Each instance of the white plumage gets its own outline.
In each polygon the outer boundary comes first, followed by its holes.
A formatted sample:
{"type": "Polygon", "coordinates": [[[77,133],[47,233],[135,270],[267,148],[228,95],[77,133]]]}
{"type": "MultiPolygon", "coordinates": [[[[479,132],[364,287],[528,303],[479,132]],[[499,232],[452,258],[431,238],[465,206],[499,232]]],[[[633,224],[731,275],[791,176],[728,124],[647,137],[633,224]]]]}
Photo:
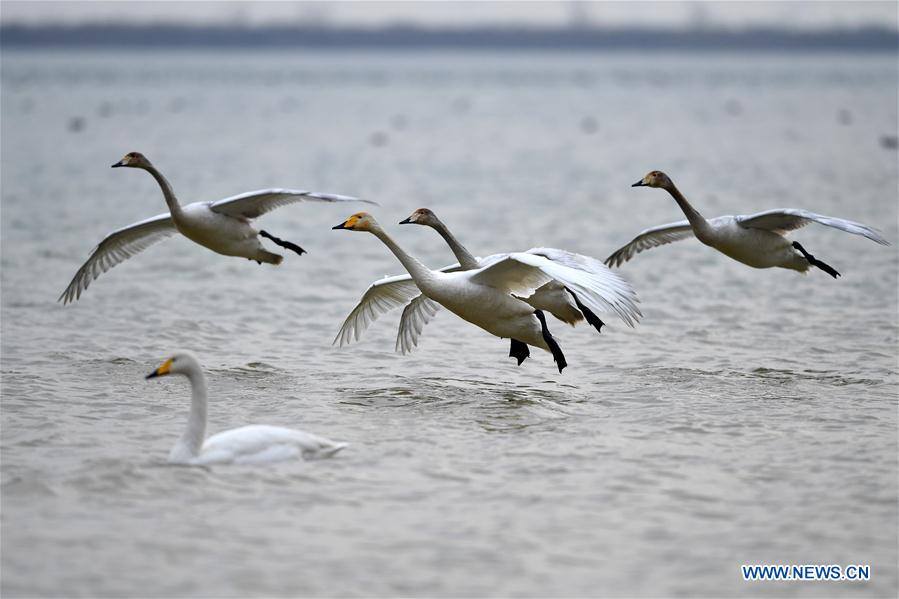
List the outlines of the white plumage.
{"type": "Polygon", "coordinates": [[[727,216],[705,219],[693,208],[667,175],[659,171],[653,171],[632,186],[660,187],[669,192],[687,216],[687,220],[657,226],[643,231],[630,242],[610,255],[605,262],[608,266],[619,266],[642,251],[695,236],[703,243],[740,262],[756,268],[780,267],[805,272],[812,266],[816,266],[835,277],[840,276],[833,268],[812,256],[797,242],[790,242],[784,235],[814,222],[850,233],[863,236],[882,245],[891,245],[878,231],[866,225],[849,220],[822,215],[800,209],[784,208],[770,210],[750,215],[727,216]]]}
{"type": "Polygon", "coordinates": [[[205,376],[195,355],[186,351],[176,353],[146,378],[152,378],[174,374],[185,375],[190,382],[192,390],[191,403],[187,429],[170,452],[168,461],[175,464],[196,465],[227,464],[261,464],[299,458],[309,459],[331,457],[345,447],[347,443],[339,443],[299,430],[267,425],[250,425],[221,432],[205,439],[207,404],[207,386],[205,376]]]}
{"type": "Polygon", "coordinates": [[[223,255],[247,258],[262,263],[279,264],[284,258],[280,255],[266,250],[259,239],[260,234],[283,247],[302,253],[302,248],[254,229],[249,221],[279,207],[298,202],[328,202],[365,201],[346,196],[289,189],[268,189],[249,192],[212,202],[201,202],[180,206],[170,185],[158,170],[141,154],[132,151],[113,167],[122,166],[145,169],[159,182],[170,211],[114,231],[106,236],[94,249],[88,259],[79,269],[59,298],[64,304],[77,300],[93,281],[102,273],[162,240],[178,233],[211,250],[223,255]]]}
{"type": "MultiPolygon", "coordinates": [[[[445,307],[462,318],[498,337],[512,340],[511,354],[521,361],[529,355],[526,344],[552,352],[561,372],[566,363],[557,344],[547,330],[542,312],[521,299],[530,297],[541,287],[555,280],[576,294],[585,306],[596,312],[612,309],[631,325],[640,316],[632,289],[618,276],[608,277],[558,264],[538,253],[519,253],[501,254],[486,261],[484,266],[470,270],[446,269],[439,271],[430,270],[399,247],[368,213],[357,213],[335,228],[370,232],[380,239],[404,265],[411,276],[411,282],[395,277],[371,286],[362,302],[353,310],[334,342],[358,338],[361,329],[383,312],[413,299],[420,292],[430,300],[445,307]],[[617,291],[612,298],[606,297],[610,289],[617,291]]],[[[414,344],[415,331],[436,310],[422,299],[410,311],[413,324],[402,331],[414,344]]]]}
{"type": "MultiPolygon", "coordinates": [[[[554,248],[533,248],[523,253],[541,257],[563,268],[556,271],[563,279],[549,281],[527,295],[515,295],[534,308],[550,312],[558,319],[573,325],[585,318],[572,295],[581,284],[577,271],[590,275],[586,307],[594,311],[613,312],[631,327],[641,317],[635,292],[626,281],[593,258],[554,248]]],[[[372,284],[344,322],[334,342],[342,346],[360,338],[364,330],[381,315],[406,303],[401,317],[395,349],[405,354],[414,348],[424,327],[439,311],[441,305],[420,292],[409,274],[382,279],[372,284]]],[[[432,227],[443,237],[460,262],[443,268],[439,272],[448,273],[474,270],[492,265],[519,254],[503,253],[480,258],[473,256],[449,231],[433,212],[427,209],[419,209],[399,224],[418,224],[432,227]]],[[[516,272],[507,265],[498,265],[513,277],[516,272]]],[[[525,276],[530,272],[529,268],[517,271],[525,276]]]]}

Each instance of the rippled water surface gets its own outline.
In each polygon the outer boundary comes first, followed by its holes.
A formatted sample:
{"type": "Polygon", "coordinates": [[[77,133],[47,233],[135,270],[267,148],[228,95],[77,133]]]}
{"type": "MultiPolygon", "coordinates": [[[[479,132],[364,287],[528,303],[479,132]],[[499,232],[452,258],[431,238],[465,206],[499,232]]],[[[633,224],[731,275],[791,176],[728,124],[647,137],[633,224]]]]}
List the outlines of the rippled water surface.
{"type": "Polygon", "coordinates": [[[897,131],[896,57],[719,57],[643,55],[466,55],[55,53],[3,52],[2,65],[2,584],[3,596],[294,596],[371,595],[668,596],[673,595],[896,596],[897,580],[897,249],[816,225],[795,232],[806,248],[845,276],[752,270],[690,241],[644,253],[621,269],[642,297],[643,322],[633,330],[611,319],[603,334],[550,322],[571,366],[560,375],[543,351],[516,368],[506,345],[443,310],[427,328],[419,350],[407,357],[393,353],[398,313],[379,319],[358,345],[331,347],[340,323],[371,280],[401,268],[373,236],[330,230],[358,207],[295,205],[264,216],[264,228],[309,250],[276,268],[216,255],[183,239],[170,239],[100,277],[75,305],[54,302],[89,251],[106,232],[165,209],[157,185],[145,172],[108,167],[130,149],[144,152],[168,176],[182,201],[209,200],[264,187],[296,187],[356,195],[381,202],[372,211],[407,249],[435,268],[453,260],[433,230],[394,225],[419,206],[431,207],[478,255],[548,244],[603,258],[645,227],[683,218],[665,192],[629,187],[649,169],[664,169],[707,217],[792,205],[870,223],[897,241],[897,153],[880,142],[897,131]],[[335,460],[203,469],[168,467],[164,459],[185,423],[189,390],[184,379],[142,379],[177,347],[197,351],[209,372],[211,432],[253,422],[294,426],[353,444],[335,460]],[[745,563],[871,564],[868,583],[744,583],[738,567],[745,563]]]}

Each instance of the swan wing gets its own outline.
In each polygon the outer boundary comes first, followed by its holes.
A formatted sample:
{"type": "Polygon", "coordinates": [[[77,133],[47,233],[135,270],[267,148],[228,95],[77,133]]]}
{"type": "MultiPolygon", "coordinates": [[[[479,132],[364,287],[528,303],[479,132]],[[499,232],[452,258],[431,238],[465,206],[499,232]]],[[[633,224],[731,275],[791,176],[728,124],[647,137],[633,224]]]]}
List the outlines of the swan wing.
{"type": "Polygon", "coordinates": [[[642,315],[636,305],[637,299],[634,290],[623,278],[604,267],[602,272],[595,273],[571,267],[548,259],[542,255],[531,253],[512,253],[476,271],[470,271],[472,282],[490,286],[524,298],[530,297],[539,287],[551,281],[556,281],[575,294],[584,305],[594,312],[614,313],[631,327],[642,315]]]}
{"type": "Polygon", "coordinates": [[[541,286],[551,281],[553,277],[540,268],[541,263],[549,263],[548,259],[524,253],[495,254],[481,260],[482,267],[475,270],[466,271],[470,281],[475,284],[488,286],[504,292],[523,297],[529,297],[541,286]]]}
{"type": "Polygon", "coordinates": [[[644,230],[630,242],[613,253],[605,260],[605,264],[610,267],[617,267],[629,260],[642,251],[695,236],[687,220],[657,226],[644,230]]]}
{"type": "Polygon", "coordinates": [[[782,234],[803,227],[812,222],[835,228],[852,234],[861,235],[882,245],[890,245],[888,241],[876,230],[866,225],[852,221],[818,214],[801,209],[781,208],[766,211],[751,215],[736,216],[735,219],[738,224],[746,228],[753,228],[766,230],[782,234]]]}
{"type": "Polygon", "coordinates": [[[308,459],[332,456],[345,447],[346,443],[337,443],[328,439],[299,430],[265,425],[251,425],[225,431],[212,436],[205,440],[198,462],[206,464],[223,463],[235,463],[242,464],[265,463],[301,457],[308,459]]]}
{"type": "Polygon", "coordinates": [[[405,304],[421,292],[408,274],[383,278],[369,286],[361,299],[346,318],[333,342],[341,347],[361,338],[363,332],[381,315],[405,304]]]}
{"type": "MultiPolygon", "coordinates": [[[[384,278],[370,285],[360,300],[345,320],[332,344],[337,344],[341,347],[361,338],[363,332],[381,315],[407,303],[421,293],[409,274],[403,274],[384,278]]],[[[440,268],[440,272],[455,272],[461,270],[461,266],[457,263],[440,268]]],[[[404,309],[404,319],[406,314],[404,309]]],[[[401,320],[401,330],[403,325],[401,320]]]]}
{"type": "Polygon", "coordinates": [[[560,275],[554,279],[570,290],[578,294],[578,299],[591,309],[615,313],[631,327],[642,315],[637,305],[639,301],[635,291],[629,282],[595,258],[555,248],[541,248],[528,249],[527,254],[543,257],[551,262],[550,270],[560,275]]]}
{"type": "Polygon", "coordinates": [[[404,308],[399,327],[396,344],[396,351],[406,354],[412,351],[417,345],[418,339],[424,327],[436,314],[440,309],[441,305],[420,293],[404,308]]]}
{"type": "Polygon", "coordinates": [[[216,212],[237,218],[253,219],[282,206],[300,202],[325,202],[329,203],[358,201],[373,204],[376,203],[368,200],[361,200],[354,197],[292,189],[268,189],[248,192],[213,202],[209,204],[209,208],[216,212]]]}
{"type": "Polygon", "coordinates": [[[177,231],[169,214],[165,213],[141,221],[110,233],[94,248],[88,259],[79,269],[68,286],[57,299],[65,304],[75,301],[99,275],[163,239],[174,235],[177,231]]]}

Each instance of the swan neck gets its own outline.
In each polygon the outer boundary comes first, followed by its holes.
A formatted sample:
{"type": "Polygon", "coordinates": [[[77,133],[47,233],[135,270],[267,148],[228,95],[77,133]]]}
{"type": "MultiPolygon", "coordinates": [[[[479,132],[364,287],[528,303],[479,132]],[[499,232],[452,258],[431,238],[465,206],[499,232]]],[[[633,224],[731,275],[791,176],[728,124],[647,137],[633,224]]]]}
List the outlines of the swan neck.
{"type": "Polygon", "coordinates": [[[173,218],[180,217],[181,213],[181,207],[175,195],[171,185],[163,175],[152,165],[144,167],[146,171],[150,173],[161,187],[166,203],[173,218]]]}
{"type": "Polygon", "coordinates": [[[449,230],[441,220],[437,219],[437,223],[432,226],[441,236],[446,242],[464,270],[470,270],[479,268],[479,264],[475,257],[461,244],[449,230]]]}
{"type": "Polygon", "coordinates": [[[191,404],[187,427],[178,444],[186,449],[191,457],[199,456],[205,436],[207,413],[207,388],[206,377],[200,368],[194,368],[187,375],[191,385],[191,404]]]}
{"type": "Polygon", "coordinates": [[[409,254],[404,250],[379,226],[375,226],[370,228],[370,232],[380,239],[391,251],[403,265],[418,286],[423,289],[428,283],[434,279],[434,273],[418,260],[409,254]]]}
{"type": "Polygon", "coordinates": [[[694,232],[699,231],[703,231],[709,228],[709,224],[705,219],[688,201],[675,185],[671,182],[670,186],[664,187],[671,195],[678,204],[681,209],[694,230],[694,232]]]}

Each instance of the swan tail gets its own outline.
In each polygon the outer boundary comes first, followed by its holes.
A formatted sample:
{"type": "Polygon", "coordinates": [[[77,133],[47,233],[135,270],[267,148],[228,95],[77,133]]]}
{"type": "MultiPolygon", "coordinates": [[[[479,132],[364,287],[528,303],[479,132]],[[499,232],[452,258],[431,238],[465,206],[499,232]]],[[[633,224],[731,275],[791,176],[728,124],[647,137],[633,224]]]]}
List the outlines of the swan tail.
{"type": "Polygon", "coordinates": [[[334,443],[331,445],[325,446],[318,449],[315,453],[315,458],[328,458],[332,457],[350,444],[346,443],[334,443]]]}
{"type": "Polygon", "coordinates": [[[253,258],[259,263],[266,263],[275,265],[279,265],[283,260],[283,256],[263,249],[258,251],[256,258],[253,258]]]}

